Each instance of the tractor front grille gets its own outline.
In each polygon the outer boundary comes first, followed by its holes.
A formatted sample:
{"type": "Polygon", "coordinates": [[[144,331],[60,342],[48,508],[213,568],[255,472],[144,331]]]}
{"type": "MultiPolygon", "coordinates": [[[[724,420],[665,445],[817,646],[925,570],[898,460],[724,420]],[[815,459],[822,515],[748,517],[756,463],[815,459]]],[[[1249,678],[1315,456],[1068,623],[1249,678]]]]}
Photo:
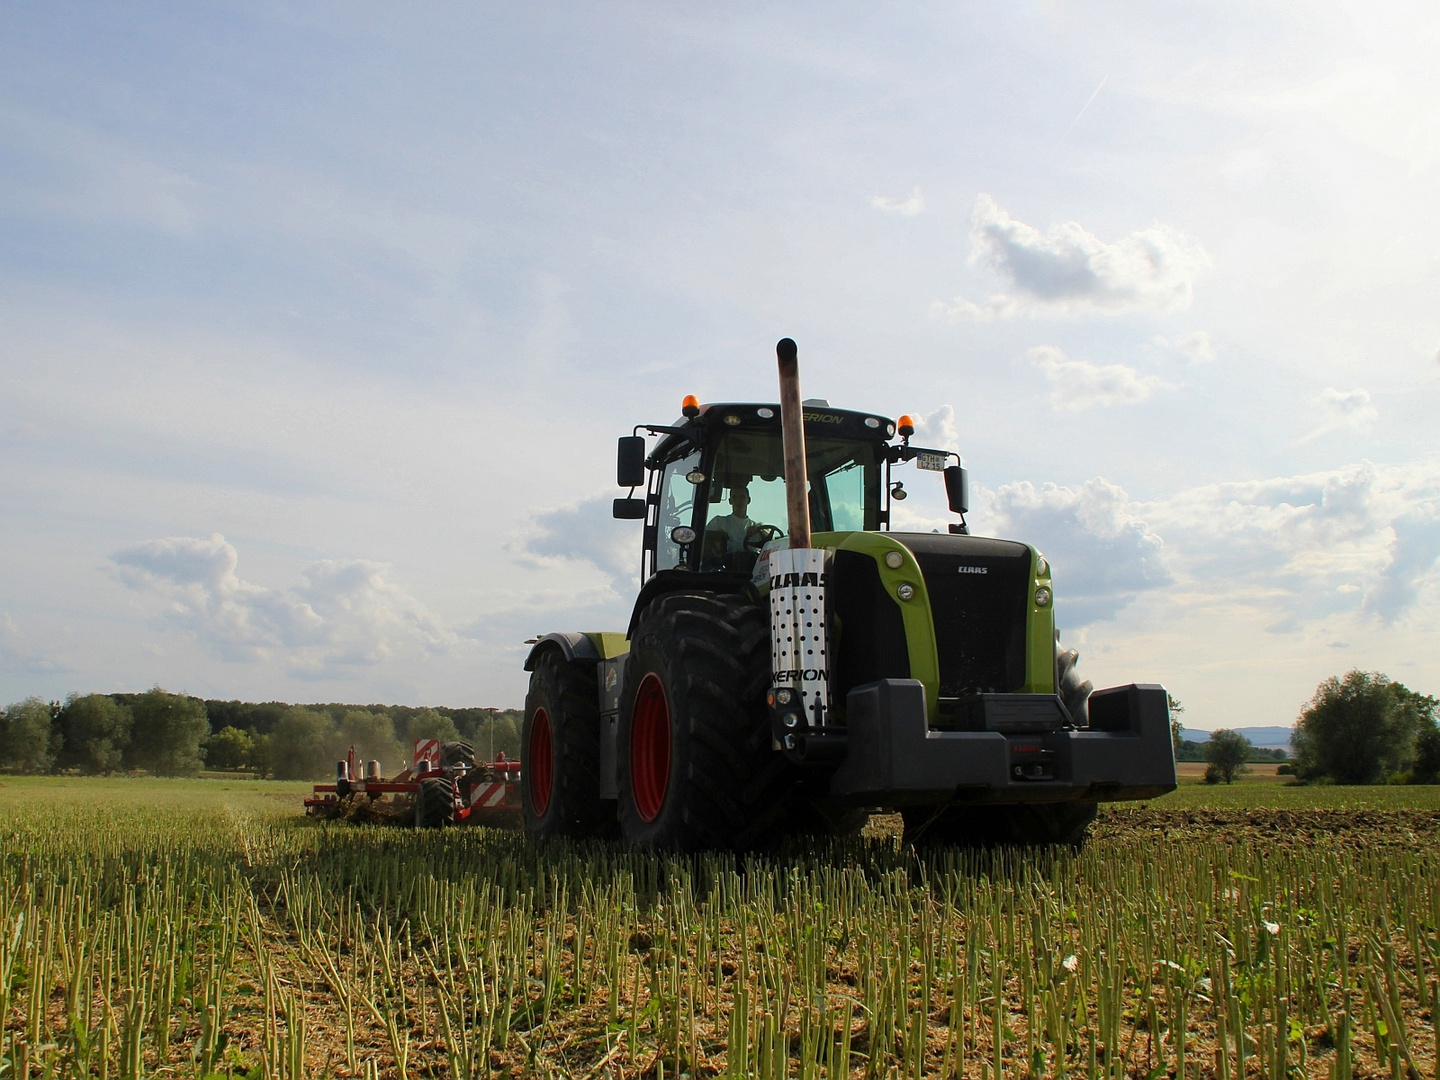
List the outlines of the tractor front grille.
{"type": "Polygon", "coordinates": [[[923,574],[932,609],[940,669],[940,698],[959,698],[978,693],[1007,693],[1019,691],[1025,681],[1025,633],[1032,568],[1030,551],[1025,545],[1014,542],[950,534],[891,534],[913,552],[923,574]]]}
{"type": "Polygon", "coordinates": [[[881,679],[910,677],[907,636],[898,602],[886,591],[874,558],[867,553],[839,550],[833,556],[827,589],[831,615],[832,707],[845,708],[848,692],[856,686],[881,679]]]}

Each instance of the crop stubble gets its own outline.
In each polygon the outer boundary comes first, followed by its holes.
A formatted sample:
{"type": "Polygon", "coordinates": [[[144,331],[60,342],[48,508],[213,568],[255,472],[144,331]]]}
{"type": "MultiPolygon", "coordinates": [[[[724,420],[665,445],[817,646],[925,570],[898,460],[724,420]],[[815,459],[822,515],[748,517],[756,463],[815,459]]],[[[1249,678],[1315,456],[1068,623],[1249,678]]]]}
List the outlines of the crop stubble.
{"type": "Polygon", "coordinates": [[[536,845],[515,834],[476,829],[429,833],[304,822],[251,803],[166,805],[10,804],[0,879],[0,1061],[18,1075],[133,1077],[155,1073],[297,1076],[953,1076],[1436,1076],[1440,812],[1120,809],[1105,812],[1085,853],[913,854],[880,822],[865,838],[758,859],[657,857],[603,845],[536,845]]]}

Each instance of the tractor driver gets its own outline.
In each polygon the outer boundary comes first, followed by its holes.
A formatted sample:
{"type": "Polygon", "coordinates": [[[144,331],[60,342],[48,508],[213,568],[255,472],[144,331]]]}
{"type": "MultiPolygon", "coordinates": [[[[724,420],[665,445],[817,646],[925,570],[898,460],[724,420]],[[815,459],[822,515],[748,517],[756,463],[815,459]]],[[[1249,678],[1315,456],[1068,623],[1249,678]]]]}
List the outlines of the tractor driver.
{"type": "Polygon", "coordinates": [[[746,533],[758,523],[749,518],[747,513],[750,500],[748,485],[738,484],[731,488],[728,500],[731,508],[730,514],[714,518],[707,527],[707,533],[713,530],[725,537],[725,553],[734,553],[744,550],[746,533]]]}
{"type": "Polygon", "coordinates": [[[748,486],[742,483],[731,487],[728,500],[732,511],[728,514],[712,518],[706,526],[703,553],[703,564],[705,569],[747,569],[731,557],[749,551],[753,554],[768,536],[770,528],[748,517],[750,498],[748,486]],[[752,546],[747,549],[747,538],[752,546]]]}

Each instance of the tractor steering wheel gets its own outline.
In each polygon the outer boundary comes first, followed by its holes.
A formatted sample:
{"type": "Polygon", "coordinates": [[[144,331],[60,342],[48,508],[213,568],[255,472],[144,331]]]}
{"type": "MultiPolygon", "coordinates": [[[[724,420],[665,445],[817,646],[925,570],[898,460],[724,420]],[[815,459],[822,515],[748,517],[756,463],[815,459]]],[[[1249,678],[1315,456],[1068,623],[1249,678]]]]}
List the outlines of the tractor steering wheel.
{"type": "Polygon", "coordinates": [[[784,535],[782,530],[774,525],[761,523],[747,528],[744,539],[743,545],[746,550],[753,550],[757,552],[767,543],[784,535]]]}

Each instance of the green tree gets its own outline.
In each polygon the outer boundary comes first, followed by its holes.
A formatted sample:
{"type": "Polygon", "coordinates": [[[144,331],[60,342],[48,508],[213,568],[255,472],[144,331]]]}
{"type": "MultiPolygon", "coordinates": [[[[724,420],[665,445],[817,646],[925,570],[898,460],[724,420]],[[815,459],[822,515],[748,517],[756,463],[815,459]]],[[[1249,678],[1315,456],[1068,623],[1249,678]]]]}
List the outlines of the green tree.
{"type": "Polygon", "coordinates": [[[248,731],[232,726],[225,726],[205,741],[205,761],[208,768],[216,770],[236,770],[251,766],[254,751],[254,739],[248,731]]]}
{"type": "Polygon", "coordinates": [[[109,775],[122,767],[125,752],[131,741],[133,721],[131,710],[106,694],[71,694],[60,712],[59,723],[64,741],[56,763],[61,768],[75,768],[85,773],[109,775]]]}
{"type": "Polygon", "coordinates": [[[54,713],[50,704],[38,697],[33,696],[11,705],[3,711],[3,724],[0,728],[0,763],[23,773],[42,773],[50,771],[54,765],[59,741],[53,730],[54,713]]]}
{"type": "Polygon", "coordinates": [[[271,743],[271,735],[266,733],[253,736],[252,750],[247,765],[255,770],[258,777],[267,778],[274,776],[274,767],[271,743]]]}
{"type": "Polygon", "coordinates": [[[130,764],[160,776],[194,776],[202,767],[201,744],[210,731],[203,700],[169,693],[157,686],[135,698],[132,707],[133,725],[128,757],[130,764]]]}
{"type": "Polygon", "coordinates": [[[331,773],[335,760],[336,726],[328,713],[293,705],[285,711],[269,736],[268,749],[272,775],[278,779],[319,779],[331,773]]]}
{"type": "Polygon", "coordinates": [[[420,710],[411,717],[406,725],[406,737],[412,741],[418,739],[436,739],[442,742],[455,741],[460,737],[453,720],[430,707],[420,710]]]}
{"type": "Polygon", "coordinates": [[[1415,758],[1411,773],[1411,782],[1419,784],[1434,784],[1440,781],[1440,727],[1433,722],[1421,729],[1416,739],[1415,758]]]}
{"type": "Polygon", "coordinates": [[[1414,693],[1381,673],[1352,670],[1342,678],[1333,676],[1322,682],[1301,714],[1292,741],[1298,775],[1307,780],[1327,776],[1342,784],[1370,784],[1382,782],[1393,774],[1403,771],[1415,760],[1417,737],[1425,727],[1433,726],[1437,699],[1414,693]]]}
{"type": "Polygon", "coordinates": [[[1167,701],[1169,709],[1171,734],[1174,753],[1178,761],[1182,752],[1184,743],[1184,726],[1179,716],[1185,712],[1185,706],[1177,698],[1167,693],[1167,701]]]}
{"type": "Polygon", "coordinates": [[[1219,729],[1212,733],[1205,746],[1205,757],[1208,764],[1206,779],[1211,782],[1222,781],[1227,784],[1246,771],[1246,761],[1252,748],[1248,739],[1239,733],[1228,729],[1219,729]]]}

